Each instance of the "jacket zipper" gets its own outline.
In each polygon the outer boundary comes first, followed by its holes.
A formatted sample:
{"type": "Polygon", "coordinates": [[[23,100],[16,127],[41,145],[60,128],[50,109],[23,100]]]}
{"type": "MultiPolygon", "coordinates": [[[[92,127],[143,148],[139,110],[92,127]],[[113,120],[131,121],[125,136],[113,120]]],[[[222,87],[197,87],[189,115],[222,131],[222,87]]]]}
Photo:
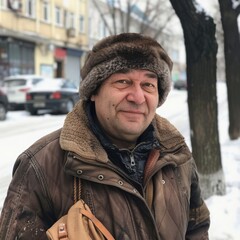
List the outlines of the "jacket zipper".
{"type": "MultiPolygon", "coordinates": [[[[156,237],[157,235],[159,240],[160,238],[158,231],[153,214],[152,213],[145,200],[145,196],[140,195],[142,197],[136,196],[142,200],[145,206],[148,210],[149,213],[152,220],[152,222],[154,226],[156,234],[156,237]]],[[[127,174],[125,174],[122,170],[121,173],[118,169],[117,171],[115,170],[117,169],[110,165],[107,165],[109,168],[115,172],[116,172],[121,175],[126,179],[128,179],[130,180],[127,174]]],[[[156,172],[163,167],[172,163],[166,162],[160,166],[156,169],[154,169],[149,176],[149,179],[156,172]]],[[[73,158],[86,162],[81,158],[77,155],[72,152],[71,153],[73,158]]],[[[95,166],[102,166],[104,165],[100,163],[96,163],[95,161],[95,166]]],[[[104,164],[105,168],[106,166],[106,164],[104,164]]],[[[143,193],[145,195],[144,190],[143,193]]],[[[135,196],[137,195],[135,194],[134,194],[135,196]]],[[[135,160],[134,161],[135,163],[135,160]]]]}
{"type": "Polygon", "coordinates": [[[133,153],[131,150],[130,155],[130,163],[131,167],[135,166],[136,165],[133,153]]]}

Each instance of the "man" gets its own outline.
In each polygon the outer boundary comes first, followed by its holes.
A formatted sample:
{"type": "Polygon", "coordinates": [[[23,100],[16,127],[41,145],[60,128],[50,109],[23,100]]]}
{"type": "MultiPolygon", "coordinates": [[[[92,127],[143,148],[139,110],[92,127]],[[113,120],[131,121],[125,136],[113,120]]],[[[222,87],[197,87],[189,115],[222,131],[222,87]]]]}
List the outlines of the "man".
{"type": "Polygon", "coordinates": [[[46,230],[56,221],[65,214],[74,203],[74,197],[76,193],[73,187],[74,179],[80,178],[82,186],[81,197],[90,207],[95,216],[99,219],[117,240],[153,240],[208,239],[209,217],[209,212],[202,198],[195,164],[191,154],[181,134],[165,119],[155,114],[156,109],[163,104],[169,92],[171,84],[170,73],[173,64],[164,49],[154,40],[148,37],[132,33],[125,33],[108,37],[97,43],[89,53],[81,72],[82,79],[80,87],[80,95],[81,101],[77,103],[73,111],[67,115],[63,128],[48,135],[39,140],[19,156],[14,167],[13,176],[4,205],[1,217],[0,232],[0,239],[46,239],[46,230]]]}

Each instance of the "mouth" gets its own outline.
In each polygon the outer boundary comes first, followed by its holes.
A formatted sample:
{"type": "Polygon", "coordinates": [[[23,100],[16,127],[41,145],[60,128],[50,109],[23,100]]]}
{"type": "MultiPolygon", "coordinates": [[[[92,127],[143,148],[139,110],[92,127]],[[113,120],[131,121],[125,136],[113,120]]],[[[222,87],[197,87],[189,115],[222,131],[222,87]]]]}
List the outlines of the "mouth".
{"type": "Polygon", "coordinates": [[[140,111],[130,110],[122,110],[121,112],[128,114],[132,114],[143,115],[144,113],[140,111]]]}
{"type": "Polygon", "coordinates": [[[137,120],[137,122],[144,116],[143,112],[138,111],[134,111],[130,110],[132,111],[121,111],[122,117],[123,115],[125,119],[126,118],[128,121],[132,122],[136,122],[137,120]]]}

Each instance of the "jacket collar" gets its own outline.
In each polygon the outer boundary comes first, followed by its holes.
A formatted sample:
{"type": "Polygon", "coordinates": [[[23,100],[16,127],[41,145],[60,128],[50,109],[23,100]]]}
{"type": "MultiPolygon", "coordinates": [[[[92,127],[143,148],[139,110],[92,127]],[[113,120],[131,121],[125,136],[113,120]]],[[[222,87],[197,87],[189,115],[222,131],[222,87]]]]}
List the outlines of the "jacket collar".
{"type": "MultiPolygon", "coordinates": [[[[101,144],[92,131],[89,122],[86,111],[86,102],[80,100],[75,106],[72,112],[69,113],[66,118],[61,132],[60,139],[60,144],[62,149],[68,151],[74,152],[83,158],[91,160],[95,160],[103,162],[108,162],[107,154],[102,147],[101,144]]],[[[180,144],[184,144],[184,139],[182,135],[178,131],[178,130],[165,119],[156,114],[152,124],[154,128],[154,133],[162,149],[169,149],[174,148],[180,144]]]]}

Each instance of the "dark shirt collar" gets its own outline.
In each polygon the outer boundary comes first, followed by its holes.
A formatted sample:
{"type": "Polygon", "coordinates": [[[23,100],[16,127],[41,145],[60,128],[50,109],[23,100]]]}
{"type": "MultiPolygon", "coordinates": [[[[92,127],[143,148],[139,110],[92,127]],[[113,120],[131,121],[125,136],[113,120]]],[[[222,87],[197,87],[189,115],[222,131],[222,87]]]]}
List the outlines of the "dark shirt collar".
{"type": "Polygon", "coordinates": [[[110,140],[101,127],[96,115],[95,110],[95,104],[89,101],[86,105],[86,110],[89,121],[89,125],[91,129],[98,139],[107,153],[110,160],[113,163],[126,173],[135,183],[136,187],[141,185],[143,182],[144,168],[150,152],[154,148],[159,148],[159,144],[154,135],[154,129],[152,123],[138,139],[137,144],[133,149],[119,149],[114,145],[112,144],[110,140]]]}
{"type": "MultiPolygon", "coordinates": [[[[93,132],[99,140],[103,146],[109,148],[114,149],[118,148],[116,146],[112,144],[110,140],[102,128],[97,118],[95,110],[95,105],[92,101],[88,101],[86,105],[86,112],[90,123],[90,127],[93,132]]],[[[152,124],[151,123],[148,127],[141,135],[138,139],[137,142],[136,146],[137,145],[144,142],[154,142],[154,145],[158,145],[158,144],[155,137],[154,136],[154,128],[152,124]]]]}

